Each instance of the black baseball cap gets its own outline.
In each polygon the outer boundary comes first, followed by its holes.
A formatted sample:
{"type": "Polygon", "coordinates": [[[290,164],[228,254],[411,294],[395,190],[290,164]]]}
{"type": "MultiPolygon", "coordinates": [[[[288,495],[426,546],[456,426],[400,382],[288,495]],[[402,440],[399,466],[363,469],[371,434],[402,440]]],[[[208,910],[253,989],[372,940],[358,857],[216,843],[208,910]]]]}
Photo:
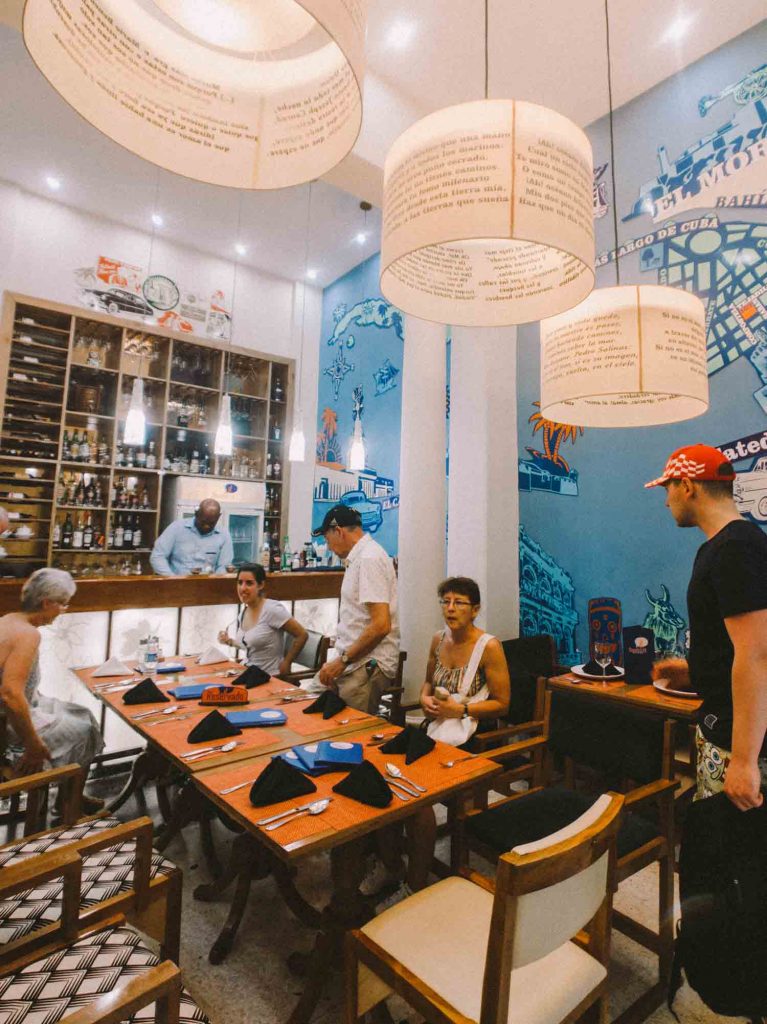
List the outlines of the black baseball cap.
{"type": "Polygon", "coordinates": [[[329,509],[324,518],[320,527],[312,531],[312,537],[324,536],[329,529],[336,527],[361,527],[362,523],[360,515],[356,510],[345,504],[337,504],[329,509]]]}

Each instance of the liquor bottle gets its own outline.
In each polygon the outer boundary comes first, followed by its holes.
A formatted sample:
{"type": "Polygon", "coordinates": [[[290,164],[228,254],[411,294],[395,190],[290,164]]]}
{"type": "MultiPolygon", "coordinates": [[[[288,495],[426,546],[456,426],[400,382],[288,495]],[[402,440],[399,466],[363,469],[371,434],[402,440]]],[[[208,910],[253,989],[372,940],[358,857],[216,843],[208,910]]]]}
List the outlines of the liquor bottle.
{"type": "Polygon", "coordinates": [[[138,448],[136,455],[136,466],[146,468],[147,464],[147,456],[145,447],[143,445],[138,448]]]}
{"type": "Polygon", "coordinates": [[[272,498],[271,489],[267,486],[265,494],[265,504],[264,511],[266,516],[270,516],[272,505],[272,498]]]}
{"type": "Polygon", "coordinates": [[[77,485],[75,493],[74,504],[79,505],[83,505],[85,502],[85,490],[83,480],[81,476],[77,485]]]}
{"type": "Polygon", "coordinates": [[[108,526],[108,530],[106,542],[108,550],[111,549],[115,546],[114,541],[114,531],[113,524],[110,522],[108,526]]]}
{"type": "Polygon", "coordinates": [[[292,557],[290,546],[289,536],[285,535],[284,537],[281,562],[281,571],[289,571],[291,567],[292,557]]]}
{"type": "Polygon", "coordinates": [[[75,478],[72,477],[67,487],[67,497],[66,504],[71,505],[75,504],[76,488],[75,478]]]}
{"type": "Polygon", "coordinates": [[[96,487],[92,478],[85,490],[85,504],[92,506],[99,503],[96,500],[96,487]]]}
{"type": "Polygon", "coordinates": [[[70,455],[69,457],[71,461],[79,461],[80,454],[80,440],[79,433],[76,429],[71,436],[70,445],[70,455]]]}
{"type": "Polygon", "coordinates": [[[102,440],[98,445],[98,463],[103,466],[109,465],[110,458],[109,453],[109,449],[105,441],[102,440]]]}
{"type": "Polygon", "coordinates": [[[163,471],[167,472],[171,471],[172,467],[172,459],[169,450],[166,450],[163,460],[162,467],[163,471]]]}
{"type": "Polygon", "coordinates": [[[157,465],[157,458],[155,450],[155,442],[150,440],[148,451],[146,457],[146,469],[156,469],[157,465]]]}
{"type": "Polygon", "coordinates": [[[61,545],[64,548],[72,548],[73,528],[71,514],[67,513],[62,532],[61,545]]]}
{"type": "Polygon", "coordinates": [[[114,531],[114,547],[117,549],[122,549],[124,542],[124,528],[122,524],[122,519],[121,515],[117,515],[117,524],[114,531]]]}
{"type": "Polygon", "coordinates": [[[260,558],[260,562],[265,571],[269,571],[271,564],[271,547],[269,539],[265,539],[263,544],[260,558]]]}
{"type": "Polygon", "coordinates": [[[292,554],[290,567],[291,571],[299,571],[301,567],[300,557],[298,552],[293,552],[292,554]]]}
{"type": "Polygon", "coordinates": [[[278,458],[276,457],[273,464],[273,473],[274,479],[281,479],[281,464],[278,458]]]}
{"type": "Polygon", "coordinates": [[[211,457],[208,443],[206,442],[203,455],[201,459],[201,472],[206,475],[211,472],[211,457]]]}
{"type": "Polygon", "coordinates": [[[56,521],[54,525],[53,532],[53,544],[54,548],[60,547],[61,542],[61,535],[62,531],[60,522],[56,521]]]}
{"type": "Polygon", "coordinates": [[[277,531],[274,531],[271,536],[270,541],[272,560],[272,571],[279,571],[281,567],[281,559],[279,543],[279,536],[277,531]]]}
{"type": "Polygon", "coordinates": [[[65,430],[62,441],[62,453],[61,458],[66,461],[70,460],[71,456],[70,447],[70,439],[67,430],[65,430]]]}
{"type": "Polygon", "coordinates": [[[126,516],[126,521],[123,533],[123,542],[122,546],[125,548],[131,548],[133,543],[133,531],[132,520],[130,516],[126,516]]]}
{"type": "Polygon", "coordinates": [[[200,473],[200,466],[199,453],[197,450],[193,450],[192,455],[189,466],[189,473],[197,475],[200,473]]]}
{"type": "Polygon", "coordinates": [[[83,533],[83,548],[90,550],[93,546],[94,532],[90,513],[87,513],[86,521],[83,533]]]}
{"type": "Polygon", "coordinates": [[[135,515],[134,520],[132,543],[133,549],[141,548],[142,544],[142,531],[140,525],[139,517],[135,515]]]}
{"type": "Polygon", "coordinates": [[[271,453],[267,452],[266,479],[272,479],[274,475],[274,469],[271,458],[271,453]]]}
{"type": "Polygon", "coordinates": [[[91,450],[87,432],[84,429],[79,450],[79,460],[87,463],[90,462],[91,454],[91,450]]]}
{"type": "Polygon", "coordinates": [[[275,378],[272,390],[272,401],[281,402],[283,401],[284,395],[282,384],[279,378],[275,378]]]}
{"type": "Polygon", "coordinates": [[[73,530],[72,539],[72,549],[83,549],[83,532],[82,517],[79,516],[73,530]]]}
{"type": "Polygon", "coordinates": [[[115,466],[120,466],[124,465],[124,455],[123,451],[122,444],[118,439],[115,446],[115,453],[114,460],[115,466]]]}
{"type": "Polygon", "coordinates": [[[142,493],[141,508],[147,510],[151,508],[148,490],[145,488],[142,493]]]}
{"type": "Polygon", "coordinates": [[[93,503],[97,506],[103,506],[103,493],[101,483],[97,477],[93,493],[93,503]]]}
{"type": "Polygon", "coordinates": [[[134,459],[135,455],[134,450],[132,446],[126,446],[124,457],[124,463],[127,468],[130,468],[134,466],[134,459]]]}

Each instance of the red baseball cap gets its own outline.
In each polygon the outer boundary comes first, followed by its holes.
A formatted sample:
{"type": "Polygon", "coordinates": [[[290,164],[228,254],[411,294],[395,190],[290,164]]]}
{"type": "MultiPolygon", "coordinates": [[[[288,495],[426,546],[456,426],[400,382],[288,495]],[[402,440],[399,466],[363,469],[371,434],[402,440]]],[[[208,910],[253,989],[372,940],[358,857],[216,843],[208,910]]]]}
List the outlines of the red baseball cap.
{"type": "Polygon", "coordinates": [[[668,459],[661,476],[645,484],[646,488],[662,485],[671,480],[690,479],[696,481],[731,481],[735,479],[736,473],[730,461],[716,448],[701,444],[694,444],[677,449],[668,459]]]}

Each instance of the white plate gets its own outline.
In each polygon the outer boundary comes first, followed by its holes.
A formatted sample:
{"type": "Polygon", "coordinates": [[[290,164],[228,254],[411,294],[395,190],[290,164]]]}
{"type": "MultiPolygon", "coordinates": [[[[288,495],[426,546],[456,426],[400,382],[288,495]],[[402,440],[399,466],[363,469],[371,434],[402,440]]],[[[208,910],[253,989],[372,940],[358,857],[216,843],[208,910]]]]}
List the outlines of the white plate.
{"type": "Polygon", "coordinates": [[[585,672],[584,665],[577,665],[571,667],[570,671],[574,674],[586,679],[602,681],[603,680],[608,681],[612,679],[621,679],[624,675],[624,670],[618,666],[611,666],[617,671],[618,675],[613,674],[609,674],[604,677],[601,674],[597,675],[585,672]]]}
{"type": "Polygon", "coordinates": [[[700,694],[691,690],[682,690],[672,689],[669,684],[669,680],[664,678],[653,681],[653,687],[666,695],[684,698],[700,699],[700,694]]]}

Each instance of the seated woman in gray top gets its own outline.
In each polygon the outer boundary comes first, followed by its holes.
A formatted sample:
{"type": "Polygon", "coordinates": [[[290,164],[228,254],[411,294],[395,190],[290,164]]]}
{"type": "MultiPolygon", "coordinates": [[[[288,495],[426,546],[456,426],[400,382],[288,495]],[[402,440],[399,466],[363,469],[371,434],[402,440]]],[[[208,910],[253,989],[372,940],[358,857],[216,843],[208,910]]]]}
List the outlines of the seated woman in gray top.
{"type": "Polygon", "coordinates": [[[265,597],[265,586],[266,574],[264,568],[256,563],[240,566],[237,573],[237,584],[238,598],[244,607],[238,619],[235,638],[231,638],[226,630],[222,630],[217,637],[220,643],[246,650],[246,663],[255,665],[274,676],[290,672],[291,666],[304,646],[308,637],[307,631],[293,618],[282,603],[265,597]],[[283,631],[293,635],[294,641],[288,652],[283,655],[284,641],[283,631]]]}
{"type": "MultiPolygon", "coordinates": [[[[74,762],[87,766],[104,745],[97,722],[91,712],[83,706],[43,695],[38,692],[40,678],[39,665],[40,627],[51,624],[66,607],[77,589],[69,572],[43,567],[32,574],[21,589],[21,611],[10,613],[0,618],[0,703],[4,706],[10,728],[9,752],[17,774],[22,775],[40,771],[48,761],[55,767],[74,762]]],[[[88,812],[103,804],[85,797],[84,806],[88,812]]]]}

